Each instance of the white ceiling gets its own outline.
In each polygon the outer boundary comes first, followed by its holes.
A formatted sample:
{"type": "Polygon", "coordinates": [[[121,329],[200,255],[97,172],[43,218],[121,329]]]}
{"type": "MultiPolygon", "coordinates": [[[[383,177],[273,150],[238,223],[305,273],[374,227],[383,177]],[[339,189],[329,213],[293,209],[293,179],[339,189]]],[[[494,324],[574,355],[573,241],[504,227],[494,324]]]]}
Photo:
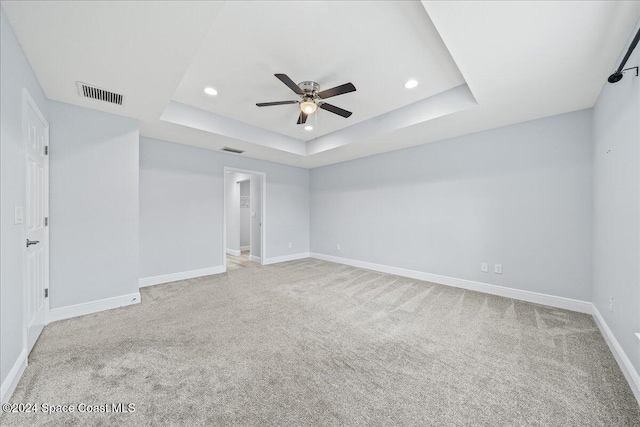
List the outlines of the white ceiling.
{"type": "Polygon", "coordinates": [[[173,97],[176,101],[298,139],[307,140],[341,129],[463,84],[464,80],[420,2],[349,1],[323,2],[241,2],[226,2],[191,63],[173,97]],[[308,118],[314,129],[311,133],[296,124],[300,110],[298,104],[257,108],[256,102],[299,100],[298,96],[275,77],[274,73],[285,73],[297,83],[307,80],[318,82],[323,90],[351,81],[358,91],[331,98],[326,101],[354,113],[347,119],[322,110],[308,118]],[[403,86],[408,79],[416,79],[421,83],[415,89],[407,90],[403,86]],[[202,93],[205,86],[213,86],[219,94],[213,97],[202,93]]]}
{"type": "Polygon", "coordinates": [[[405,2],[153,2],[1,2],[48,98],[140,119],[142,135],[216,150],[226,145],[246,150],[245,156],[310,168],[593,106],[640,16],[640,2],[575,1],[517,2],[470,1],[409,3],[405,2]],[[359,91],[334,98],[330,102],[355,112],[351,119],[319,115],[318,132],[347,132],[350,128],[338,129],[347,122],[361,126],[390,117],[398,108],[415,101],[434,102],[439,98],[432,96],[465,82],[479,105],[417,120],[397,129],[386,129],[374,135],[361,131],[360,138],[335,148],[304,155],[248,141],[242,136],[257,128],[287,138],[306,138],[297,131],[295,106],[256,108],[255,102],[295,99],[272,74],[284,72],[297,81],[314,78],[325,88],[351,81],[359,91]],[[220,116],[246,123],[248,128],[235,133],[222,134],[159,120],[172,99],[220,116]],[[78,97],[77,80],[124,93],[126,105],[119,107],[78,97]],[[201,86],[210,84],[220,90],[217,98],[206,98],[201,86]],[[417,78],[421,84],[411,92],[401,86],[407,78],[417,78]],[[314,18],[337,10],[337,22],[314,18]],[[302,42],[304,24],[311,25],[313,36],[302,42]]]}
{"type": "Polygon", "coordinates": [[[175,91],[190,62],[222,6],[221,2],[121,1],[2,1],[2,5],[47,97],[55,100],[135,118],[157,119],[175,91]],[[124,94],[124,106],[119,106],[80,97],[76,83],[79,81],[124,94]]]}
{"type": "Polygon", "coordinates": [[[450,2],[430,1],[423,4],[478,102],[478,107],[462,111],[390,133],[370,138],[310,157],[306,166],[312,168],[370,155],[441,140],[494,128],[592,107],[595,103],[608,76],[617,66],[618,58],[626,48],[635,26],[640,18],[640,1],[456,1],[450,2]]]}

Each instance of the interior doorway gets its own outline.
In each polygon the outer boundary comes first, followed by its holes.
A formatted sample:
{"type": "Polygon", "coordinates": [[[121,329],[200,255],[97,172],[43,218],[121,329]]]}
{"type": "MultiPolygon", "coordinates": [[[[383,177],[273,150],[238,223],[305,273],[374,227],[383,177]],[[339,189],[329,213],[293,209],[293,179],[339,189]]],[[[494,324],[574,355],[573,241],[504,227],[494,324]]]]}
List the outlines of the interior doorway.
{"type": "Polygon", "coordinates": [[[224,167],[224,230],[225,236],[223,240],[224,263],[226,270],[231,270],[263,264],[265,259],[265,216],[266,174],[262,172],[252,171],[228,167],[224,167]]]}

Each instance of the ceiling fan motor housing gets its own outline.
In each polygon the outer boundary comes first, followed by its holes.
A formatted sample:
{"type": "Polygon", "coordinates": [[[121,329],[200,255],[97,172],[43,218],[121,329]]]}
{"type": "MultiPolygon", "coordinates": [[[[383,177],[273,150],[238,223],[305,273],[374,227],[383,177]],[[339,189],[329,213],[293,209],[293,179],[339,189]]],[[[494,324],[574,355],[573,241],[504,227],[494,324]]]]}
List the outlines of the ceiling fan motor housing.
{"type": "Polygon", "coordinates": [[[298,84],[298,87],[304,92],[306,96],[314,96],[318,91],[319,93],[320,86],[318,83],[311,81],[303,81],[298,84]]]}

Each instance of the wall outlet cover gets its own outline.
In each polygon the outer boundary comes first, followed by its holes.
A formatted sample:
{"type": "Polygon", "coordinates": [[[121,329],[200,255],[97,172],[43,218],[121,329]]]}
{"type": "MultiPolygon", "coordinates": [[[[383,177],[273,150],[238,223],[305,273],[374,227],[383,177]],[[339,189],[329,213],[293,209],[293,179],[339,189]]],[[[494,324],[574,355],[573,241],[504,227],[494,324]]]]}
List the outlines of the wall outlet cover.
{"type": "Polygon", "coordinates": [[[495,264],[494,267],[494,272],[497,274],[502,274],[502,264],[495,264]]]}

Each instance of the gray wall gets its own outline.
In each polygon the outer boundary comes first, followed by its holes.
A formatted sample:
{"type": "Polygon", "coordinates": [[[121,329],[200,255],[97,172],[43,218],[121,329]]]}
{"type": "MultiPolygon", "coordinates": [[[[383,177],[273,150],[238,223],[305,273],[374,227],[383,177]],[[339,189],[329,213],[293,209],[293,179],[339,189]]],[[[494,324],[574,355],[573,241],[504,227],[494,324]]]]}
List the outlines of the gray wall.
{"type": "Polygon", "coordinates": [[[138,156],[139,144],[138,121],[123,117],[58,102],[50,101],[49,106],[51,123],[50,176],[50,304],[52,309],[138,292],[139,213],[138,208],[138,156]]]}
{"type": "Polygon", "coordinates": [[[268,258],[309,251],[309,174],[308,170],[142,137],[140,141],[140,278],[149,277],[219,266],[223,264],[223,166],[266,172],[267,222],[266,253],[268,258]],[[292,242],[292,248],[288,248],[288,242],[292,242]]]}
{"type": "MultiPolygon", "coordinates": [[[[640,340],[633,334],[640,331],[640,109],[640,80],[629,71],[622,80],[614,85],[606,83],[593,110],[594,166],[593,277],[593,301],[636,369],[640,373],[640,340]],[[613,297],[613,311],[609,311],[609,296],[613,297]]],[[[626,66],[631,67],[640,65],[640,46],[635,49],[626,66]]]]}
{"type": "Polygon", "coordinates": [[[311,170],[311,239],[313,252],[582,300],[590,300],[591,274],[591,152],[590,110],[584,110],[483,132],[475,134],[311,170]],[[482,273],[479,266],[483,262],[503,264],[503,274],[482,273]]]}
{"type": "Polygon", "coordinates": [[[23,265],[25,234],[24,225],[14,225],[14,206],[25,206],[25,152],[22,137],[22,89],[26,88],[44,115],[48,118],[47,100],[31,67],[27,60],[4,12],[0,7],[0,174],[0,359],[0,378],[3,383],[26,344],[23,341],[24,302],[23,297],[23,265]]]}

